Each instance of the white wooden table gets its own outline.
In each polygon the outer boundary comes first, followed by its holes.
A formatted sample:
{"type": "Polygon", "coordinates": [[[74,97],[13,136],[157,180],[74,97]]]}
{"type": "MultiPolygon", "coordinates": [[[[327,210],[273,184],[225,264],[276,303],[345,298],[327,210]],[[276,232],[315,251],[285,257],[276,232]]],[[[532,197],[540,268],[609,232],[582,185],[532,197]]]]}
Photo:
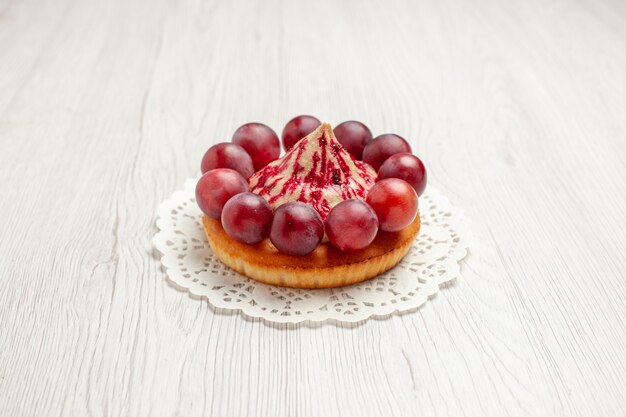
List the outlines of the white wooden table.
{"type": "Polygon", "coordinates": [[[626,4],[619,0],[544,1],[448,0],[437,2],[401,0],[375,1],[152,1],[0,0],[0,416],[39,416],[625,416],[626,409],[626,4]],[[429,179],[465,210],[476,240],[459,279],[417,312],[352,324],[277,325],[218,310],[169,285],[151,247],[156,206],[198,169],[202,152],[212,143],[229,140],[234,128],[247,121],[264,121],[279,131],[290,116],[308,112],[334,124],[353,117],[367,123],[376,134],[391,131],[409,137],[414,149],[428,164],[429,179]]]}

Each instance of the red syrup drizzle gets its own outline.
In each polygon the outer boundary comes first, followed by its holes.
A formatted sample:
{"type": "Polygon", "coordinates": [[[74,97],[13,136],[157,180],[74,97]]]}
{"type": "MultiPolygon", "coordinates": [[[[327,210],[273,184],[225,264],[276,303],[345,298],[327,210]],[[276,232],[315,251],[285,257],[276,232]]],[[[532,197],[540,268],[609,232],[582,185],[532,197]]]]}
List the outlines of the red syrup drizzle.
{"type": "Polygon", "coordinates": [[[375,180],[374,173],[363,163],[354,159],[339,143],[325,132],[318,137],[312,137],[303,139],[280,159],[268,165],[252,176],[258,180],[251,190],[259,195],[267,197],[270,204],[274,204],[284,197],[290,201],[301,201],[312,205],[324,219],[332,207],[328,199],[324,197],[324,190],[331,188],[344,200],[352,198],[364,199],[368,190],[374,185],[375,180]],[[318,143],[311,157],[311,167],[306,171],[301,161],[303,152],[312,145],[309,142],[314,140],[318,143]],[[352,171],[355,167],[362,181],[358,182],[352,178],[352,171]],[[280,182],[284,182],[279,190],[275,190],[280,182]],[[285,179],[286,172],[289,177],[285,179]]]}

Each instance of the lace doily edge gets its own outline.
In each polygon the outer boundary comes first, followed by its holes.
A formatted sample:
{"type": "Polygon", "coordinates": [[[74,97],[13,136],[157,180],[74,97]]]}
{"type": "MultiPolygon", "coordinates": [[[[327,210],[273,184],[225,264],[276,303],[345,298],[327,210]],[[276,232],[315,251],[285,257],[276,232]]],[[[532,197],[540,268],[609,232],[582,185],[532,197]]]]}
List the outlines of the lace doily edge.
{"type": "MultiPolygon", "coordinates": [[[[412,298],[405,301],[380,308],[376,311],[369,311],[362,315],[352,314],[337,318],[330,315],[320,314],[312,317],[299,315],[283,315],[268,317],[257,310],[251,305],[243,303],[234,306],[230,303],[217,298],[210,297],[211,290],[195,282],[173,273],[172,268],[176,261],[167,255],[167,243],[166,232],[174,230],[168,223],[163,220],[166,214],[176,207],[176,198],[185,193],[183,189],[173,193],[169,199],[163,201],[159,206],[156,212],[156,224],[158,231],[152,239],[153,246],[161,253],[160,261],[168,280],[178,288],[186,291],[191,295],[206,298],[209,304],[217,308],[235,311],[239,311],[247,317],[262,319],[268,322],[283,323],[300,323],[308,321],[315,322],[334,321],[356,323],[372,318],[385,318],[395,314],[407,313],[418,309],[437,294],[441,288],[461,277],[460,268],[460,262],[467,256],[473,237],[465,219],[464,211],[452,205],[447,197],[443,196],[435,187],[430,187],[429,192],[435,194],[454,212],[458,227],[459,244],[450,255],[450,261],[454,260],[454,269],[451,274],[446,274],[421,297],[412,298]]],[[[185,181],[185,190],[189,185],[190,180],[195,184],[194,180],[190,178],[185,181]]]]}

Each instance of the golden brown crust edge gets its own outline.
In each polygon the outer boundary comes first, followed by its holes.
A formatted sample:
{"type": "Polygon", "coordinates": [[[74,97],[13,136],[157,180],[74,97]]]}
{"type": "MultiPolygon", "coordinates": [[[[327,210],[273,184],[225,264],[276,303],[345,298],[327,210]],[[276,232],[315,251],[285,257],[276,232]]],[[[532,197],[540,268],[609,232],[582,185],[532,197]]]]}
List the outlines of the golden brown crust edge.
{"type": "Polygon", "coordinates": [[[297,288],[331,288],[358,283],[376,276],[394,267],[405,256],[420,228],[419,214],[413,223],[397,233],[380,232],[370,246],[364,250],[352,253],[342,252],[329,243],[323,243],[311,254],[301,257],[290,256],[279,252],[268,239],[256,245],[248,245],[233,240],[225,232],[219,220],[203,217],[203,224],[210,245],[218,259],[234,270],[260,282],[273,285],[297,288]]]}

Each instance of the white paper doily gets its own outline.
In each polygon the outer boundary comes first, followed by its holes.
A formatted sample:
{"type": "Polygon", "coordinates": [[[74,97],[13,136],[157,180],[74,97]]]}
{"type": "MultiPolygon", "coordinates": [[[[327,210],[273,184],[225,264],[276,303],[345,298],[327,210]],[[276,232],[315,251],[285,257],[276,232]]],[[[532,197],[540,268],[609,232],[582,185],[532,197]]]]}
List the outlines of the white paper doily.
{"type": "Polygon", "coordinates": [[[202,214],[195,202],[195,187],[197,179],[191,178],[185,181],[184,189],[176,192],[158,208],[156,225],[160,230],[154,237],[153,242],[162,255],[161,261],[170,280],[198,296],[205,296],[212,305],[220,308],[240,310],[248,316],[258,317],[275,322],[323,321],[329,319],[352,322],[400,311],[415,309],[423,304],[439,290],[440,285],[459,277],[459,262],[465,257],[471,238],[462,213],[434,188],[429,185],[426,192],[419,198],[420,213],[422,222],[419,234],[405,258],[396,267],[384,274],[362,283],[336,289],[310,290],[277,287],[256,282],[228,268],[215,257],[206,239],[201,222],[202,214]]]}

